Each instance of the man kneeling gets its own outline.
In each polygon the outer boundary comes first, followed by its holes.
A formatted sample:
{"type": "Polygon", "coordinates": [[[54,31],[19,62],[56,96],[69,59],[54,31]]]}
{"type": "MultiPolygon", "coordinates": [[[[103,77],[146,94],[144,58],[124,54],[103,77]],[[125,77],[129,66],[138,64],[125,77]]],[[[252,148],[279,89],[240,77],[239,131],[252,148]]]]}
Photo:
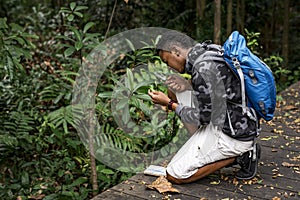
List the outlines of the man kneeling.
{"type": "Polygon", "coordinates": [[[241,92],[240,81],[234,73],[226,64],[221,53],[222,50],[220,45],[214,45],[214,48],[220,48],[220,51],[209,51],[208,44],[204,43],[194,44],[192,39],[181,33],[174,31],[169,31],[162,36],[157,45],[158,53],[163,62],[173,69],[181,73],[186,73],[191,75],[190,84],[178,76],[170,76],[165,82],[173,93],[189,90],[194,97],[193,106],[182,105],[176,98],[158,91],[149,91],[148,93],[152,99],[153,103],[167,106],[169,110],[175,111],[184,124],[188,124],[189,130],[193,135],[183,146],[172,159],[167,167],[167,179],[176,184],[187,183],[198,180],[224,167],[234,164],[239,164],[242,168],[234,175],[239,179],[250,179],[254,177],[257,171],[258,161],[260,154],[260,146],[254,142],[257,132],[257,122],[243,112],[240,104],[242,100],[241,92]]]}

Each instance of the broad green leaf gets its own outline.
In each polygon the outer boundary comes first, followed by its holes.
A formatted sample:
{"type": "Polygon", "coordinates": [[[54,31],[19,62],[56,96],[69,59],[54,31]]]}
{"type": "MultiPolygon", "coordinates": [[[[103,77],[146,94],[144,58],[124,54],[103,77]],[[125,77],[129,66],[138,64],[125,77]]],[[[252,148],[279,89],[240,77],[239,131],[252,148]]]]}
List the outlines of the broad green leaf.
{"type": "Polygon", "coordinates": [[[67,18],[69,22],[70,20],[70,22],[74,20],[74,16],[75,15],[71,14],[70,15],[69,14],[67,18]]]}
{"type": "Polygon", "coordinates": [[[140,106],[140,101],[134,96],[133,95],[130,99],[131,105],[133,105],[135,107],[139,108],[140,106]]]}
{"type": "Polygon", "coordinates": [[[64,56],[67,57],[71,55],[75,52],[76,49],[74,47],[71,47],[67,48],[64,52],[64,56]]]}
{"type": "MultiPolygon", "coordinates": [[[[55,38],[61,39],[69,41],[75,42],[72,38],[62,35],[57,35],[59,36],[55,36],[55,38]]],[[[67,44],[59,44],[59,46],[63,46],[61,47],[68,46],[69,47],[71,45],[67,44]]]]}
{"type": "Polygon", "coordinates": [[[151,97],[147,94],[135,94],[134,96],[139,99],[150,101],[151,101],[151,97]]]}
{"type": "Polygon", "coordinates": [[[161,128],[165,126],[168,122],[167,120],[164,120],[160,123],[159,124],[157,127],[157,128],[161,128]]]}
{"type": "Polygon", "coordinates": [[[61,13],[72,13],[72,12],[69,8],[65,7],[61,7],[60,11],[58,12],[61,13]]]}
{"type": "Polygon", "coordinates": [[[135,48],[132,42],[126,38],[127,39],[125,39],[127,43],[132,51],[135,51],[135,48]]]}
{"type": "Polygon", "coordinates": [[[26,33],[25,32],[20,34],[22,35],[20,36],[28,38],[39,39],[39,36],[38,35],[26,33]]]}
{"type": "Polygon", "coordinates": [[[135,92],[139,89],[144,86],[148,86],[153,82],[149,81],[141,81],[143,82],[138,82],[140,83],[136,84],[132,91],[133,92],[135,92]]]}
{"type": "Polygon", "coordinates": [[[149,106],[148,106],[142,102],[140,102],[140,107],[139,107],[146,116],[150,116],[151,112],[150,111],[149,106]]]}
{"type": "Polygon", "coordinates": [[[88,9],[88,7],[86,6],[77,6],[74,11],[78,11],[86,9],[88,9]]]}
{"type": "Polygon", "coordinates": [[[72,26],[68,27],[70,28],[75,35],[75,36],[77,40],[77,41],[81,41],[82,39],[81,33],[74,27],[72,26]]]}
{"type": "Polygon", "coordinates": [[[73,10],[74,10],[76,6],[76,2],[71,2],[70,5],[70,9],[73,10]]]}
{"type": "Polygon", "coordinates": [[[98,97],[103,98],[111,98],[112,96],[112,92],[101,92],[103,93],[99,93],[98,96],[98,97]]]}
{"type": "Polygon", "coordinates": [[[126,70],[126,74],[127,76],[125,80],[125,84],[127,88],[131,91],[135,90],[134,89],[134,79],[132,71],[128,68],[126,70]]]}
{"type": "Polygon", "coordinates": [[[83,17],[83,14],[79,12],[74,12],[74,14],[81,18],[83,17]]]}
{"type": "Polygon", "coordinates": [[[117,103],[116,108],[116,110],[121,110],[125,108],[126,107],[128,107],[128,102],[129,104],[128,99],[129,98],[123,98],[117,103]]]}
{"type": "Polygon", "coordinates": [[[89,22],[84,26],[83,33],[85,33],[96,23],[92,22],[89,22]]]}
{"type": "Polygon", "coordinates": [[[18,190],[23,187],[21,185],[16,183],[17,184],[10,184],[8,187],[8,188],[16,190],[18,190]]]}
{"type": "Polygon", "coordinates": [[[23,171],[21,179],[21,182],[23,186],[28,186],[29,184],[29,176],[27,172],[25,171],[23,171]]]}
{"type": "Polygon", "coordinates": [[[92,41],[96,43],[91,45],[93,45],[93,49],[94,47],[95,49],[96,45],[99,45],[98,37],[101,35],[97,33],[86,33],[85,37],[84,37],[82,42],[85,43],[83,42],[92,41]]]}
{"type": "Polygon", "coordinates": [[[122,119],[123,123],[126,124],[129,122],[130,118],[129,110],[129,106],[125,106],[122,111],[123,112],[122,119]]]}
{"type": "Polygon", "coordinates": [[[58,176],[61,177],[64,175],[64,172],[61,168],[58,172],[58,176]]]}
{"type": "Polygon", "coordinates": [[[75,41],[75,47],[77,51],[80,50],[83,46],[82,42],[81,41],[77,41],[76,43],[75,41]]]}
{"type": "Polygon", "coordinates": [[[110,169],[102,169],[100,172],[104,174],[111,175],[109,174],[114,174],[115,172],[110,169]]]}
{"type": "Polygon", "coordinates": [[[16,40],[20,45],[24,45],[25,44],[25,40],[22,38],[14,35],[9,37],[6,39],[12,40],[16,40]]]}
{"type": "Polygon", "coordinates": [[[0,18],[0,29],[7,29],[8,27],[7,22],[7,18],[0,18]]]}

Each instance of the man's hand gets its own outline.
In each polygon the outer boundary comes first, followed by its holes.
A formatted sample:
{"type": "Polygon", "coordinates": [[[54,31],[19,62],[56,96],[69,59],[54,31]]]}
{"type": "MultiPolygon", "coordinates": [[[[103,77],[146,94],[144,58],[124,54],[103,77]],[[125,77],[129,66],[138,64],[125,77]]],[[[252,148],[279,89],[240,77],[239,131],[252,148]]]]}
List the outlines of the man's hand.
{"type": "Polygon", "coordinates": [[[171,90],[174,92],[181,92],[187,90],[192,90],[192,88],[191,84],[187,80],[180,76],[176,75],[172,75],[168,77],[165,83],[170,89],[171,90]]]}
{"type": "Polygon", "coordinates": [[[156,91],[152,91],[148,90],[148,94],[151,98],[153,103],[159,104],[165,106],[170,102],[170,98],[165,94],[162,92],[156,91]]]}

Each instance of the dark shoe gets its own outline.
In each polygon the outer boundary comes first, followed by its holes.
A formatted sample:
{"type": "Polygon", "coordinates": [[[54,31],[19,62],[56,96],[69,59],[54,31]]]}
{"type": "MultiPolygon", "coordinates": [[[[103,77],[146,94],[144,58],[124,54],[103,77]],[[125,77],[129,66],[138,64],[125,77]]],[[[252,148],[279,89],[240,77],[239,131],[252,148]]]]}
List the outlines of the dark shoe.
{"type": "Polygon", "coordinates": [[[237,162],[235,158],[235,161],[232,163],[226,166],[225,167],[225,168],[229,168],[239,164],[237,162]]]}
{"type": "Polygon", "coordinates": [[[258,161],[260,158],[261,150],[260,145],[256,143],[253,150],[247,152],[240,156],[238,156],[236,160],[237,162],[241,167],[241,169],[236,173],[235,177],[238,179],[243,180],[247,180],[251,179],[256,175],[258,166],[258,161]]]}

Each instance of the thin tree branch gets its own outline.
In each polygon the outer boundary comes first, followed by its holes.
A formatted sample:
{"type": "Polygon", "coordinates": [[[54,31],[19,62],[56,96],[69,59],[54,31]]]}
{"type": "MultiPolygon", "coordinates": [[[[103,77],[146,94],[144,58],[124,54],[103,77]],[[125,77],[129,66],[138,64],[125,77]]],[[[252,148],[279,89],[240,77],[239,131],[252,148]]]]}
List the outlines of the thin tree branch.
{"type": "Polygon", "coordinates": [[[112,12],[108,26],[106,31],[104,39],[106,39],[109,31],[110,29],[110,27],[112,22],[112,18],[113,18],[117,3],[117,0],[115,0],[114,6],[112,12]]]}

